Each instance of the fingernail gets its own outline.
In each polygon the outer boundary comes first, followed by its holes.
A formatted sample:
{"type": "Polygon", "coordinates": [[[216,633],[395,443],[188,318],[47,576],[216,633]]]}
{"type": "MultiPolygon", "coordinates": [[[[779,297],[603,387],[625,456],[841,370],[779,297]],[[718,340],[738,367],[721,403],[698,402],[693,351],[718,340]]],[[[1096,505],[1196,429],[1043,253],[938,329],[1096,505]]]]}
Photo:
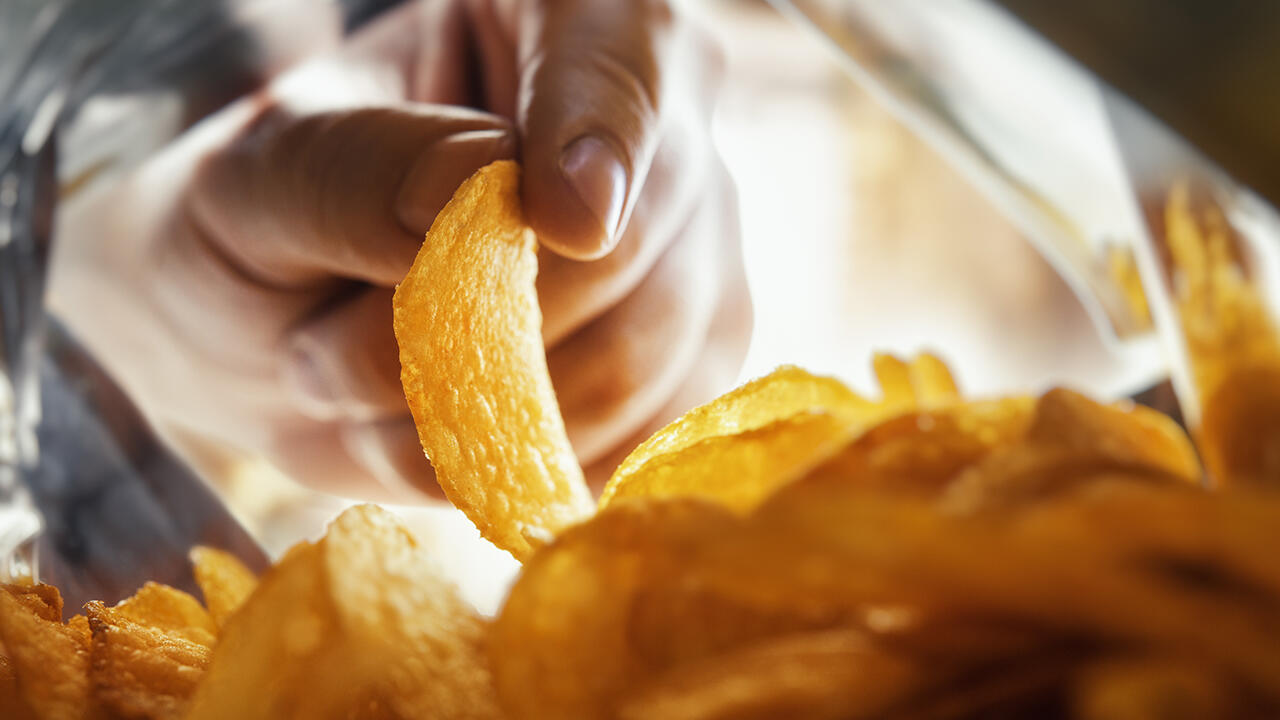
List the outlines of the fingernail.
{"type": "Polygon", "coordinates": [[[592,135],[584,135],[571,143],[561,154],[561,169],[565,177],[587,207],[601,224],[603,244],[607,249],[614,244],[625,200],[627,180],[625,167],[610,144],[592,135]]]}
{"type": "Polygon", "coordinates": [[[332,383],[326,377],[321,363],[316,356],[311,342],[305,338],[299,338],[290,343],[285,360],[283,371],[284,381],[299,408],[305,414],[315,419],[327,420],[338,416],[339,403],[332,383]]]}

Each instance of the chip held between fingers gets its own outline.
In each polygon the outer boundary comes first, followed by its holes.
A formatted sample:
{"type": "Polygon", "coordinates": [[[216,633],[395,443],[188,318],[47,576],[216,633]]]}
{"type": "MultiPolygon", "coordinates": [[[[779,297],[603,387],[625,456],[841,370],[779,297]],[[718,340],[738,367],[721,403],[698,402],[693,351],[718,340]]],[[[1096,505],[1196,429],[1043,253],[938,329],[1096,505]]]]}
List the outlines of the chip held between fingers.
{"type": "Polygon", "coordinates": [[[520,167],[512,161],[499,161],[484,167],[464,183],[434,221],[413,266],[394,294],[394,329],[399,346],[404,389],[423,447],[446,497],[472,520],[485,538],[522,559],[565,527],[591,515],[594,505],[569,441],[550,380],[541,335],[541,315],[534,283],[537,271],[536,240],[524,217],[519,193],[520,167]]]}

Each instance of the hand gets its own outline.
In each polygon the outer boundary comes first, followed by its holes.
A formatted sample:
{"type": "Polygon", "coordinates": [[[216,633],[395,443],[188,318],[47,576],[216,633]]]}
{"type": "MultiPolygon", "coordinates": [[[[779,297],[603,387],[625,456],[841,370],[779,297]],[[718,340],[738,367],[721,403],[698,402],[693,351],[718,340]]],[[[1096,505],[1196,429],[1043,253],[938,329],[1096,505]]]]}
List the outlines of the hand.
{"type": "Polygon", "coordinates": [[[431,221],[463,179],[488,162],[515,156],[524,166],[522,193],[527,214],[541,241],[539,287],[549,365],[574,448],[596,476],[606,476],[624,452],[674,415],[724,389],[736,372],[750,327],[732,186],[709,140],[708,125],[720,62],[696,29],[676,17],[666,3],[635,0],[536,2],[451,0],[404,7],[376,21],[336,52],[319,57],[198,126],[129,177],[73,207],[63,218],[51,295],[57,310],[135,396],[146,413],[172,435],[201,435],[264,455],[302,483],[345,494],[404,502],[437,491],[403,398],[390,310],[393,287],[405,274],[431,221]]]}

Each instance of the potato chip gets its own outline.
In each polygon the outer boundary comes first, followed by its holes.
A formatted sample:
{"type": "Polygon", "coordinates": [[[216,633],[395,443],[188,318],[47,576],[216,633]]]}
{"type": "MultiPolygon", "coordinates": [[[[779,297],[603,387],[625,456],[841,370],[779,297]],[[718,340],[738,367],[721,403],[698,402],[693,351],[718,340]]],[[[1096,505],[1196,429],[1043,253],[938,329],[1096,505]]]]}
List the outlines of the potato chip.
{"type": "Polygon", "coordinates": [[[1148,720],[1152,718],[1194,719],[1203,718],[1223,718],[1236,716],[1241,707],[1228,680],[1217,675],[1198,661],[1166,657],[1125,657],[1094,663],[1083,670],[1076,681],[1073,701],[1076,717],[1082,720],[1148,720]]]}
{"type": "Polygon", "coordinates": [[[1175,479],[1190,483],[1198,481],[1202,475],[1194,449],[1183,431],[1168,417],[1142,406],[1104,406],[1074,392],[1058,389],[1047,392],[1037,402],[1025,440],[990,455],[982,463],[969,469],[948,491],[946,502],[952,509],[969,510],[994,504],[1039,499],[1089,479],[1114,472],[1128,472],[1132,478],[1175,479]]]}
{"type": "MultiPolygon", "coordinates": [[[[127,600],[114,608],[108,608],[100,602],[89,602],[86,607],[88,622],[92,633],[89,672],[93,696],[103,707],[124,717],[152,720],[177,720],[181,718],[208,664],[213,636],[205,628],[181,626],[163,627],[179,616],[173,612],[175,606],[153,588],[144,597],[144,602],[160,600],[162,604],[149,606],[143,616],[155,618],[160,625],[150,625],[137,619],[140,615],[138,604],[129,609],[127,600]],[[187,639],[203,635],[204,643],[187,639]]],[[[211,623],[206,613],[203,621],[211,623]]]]}
{"type": "Polygon", "coordinates": [[[705,581],[766,601],[789,602],[796,596],[826,597],[830,602],[883,603],[892,600],[925,607],[943,605],[1041,625],[1059,632],[1086,629],[1097,636],[1131,643],[1154,642],[1167,649],[1191,652],[1280,695],[1280,686],[1267,685],[1280,677],[1280,631],[1263,620],[1270,606],[1226,600],[1244,588],[1277,588],[1280,571],[1263,563],[1259,551],[1278,530],[1271,513],[1280,513],[1280,497],[1215,498],[1185,484],[1104,483],[1005,515],[951,516],[918,499],[885,495],[847,484],[814,486],[801,483],[786,487],[764,504],[744,531],[709,546],[716,552],[694,551],[705,581]],[[742,578],[769,577],[769,583],[757,589],[742,578]],[[1213,612],[1219,601],[1230,602],[1231,613],[1213,612]],[[1194,620],[1211,615],[1216,619],[1208,624],[1194,620]]]}
{"type": "MultiPolygon", "coordinates": [[[[112,622],[117,618],[130,621],[139,625],[174,635],[205,646],[212,646],[217,629],[209,612],[190,594],[169,586],[149,581],[132,596],[109,608],[112,622]]],[[[93,613],[87,613],[92,627],[93,613]]],[[[100,610],[99,615],[106,617],[100,610]]]]}
{"type": "Polygon", "coordinates": [[[1010,662],[971,668],[952,682],[933,692],[926,692],[894,709],[894,717],[915,719],[924,718],[969,718],[975,720],[990,718],[1018,718],[1029,720],[1060,716],[1060,688],[1069,677],[1074,659],[1069,650],[1059,651],[1050,650],[1022,656],[1010,662]]]}
{"type": "Polygon", "coordinates": [[[200,546],[193,549],[190,554],[195,579],[203,595],[209,613],[217,627],[222,627],[229,616],[235,612],[256,587],[257,577],[239,559],[227,552],[209,547],[200,546]]]}
{"type": "MultiPolygon", "coordinates": [[[[722,533],[737,521],[719,505],[691,499],[622,503],[565,532],[556,542],[532,558],[513,587],[504,608],[493,624],[488,653],[500,702],[511,717],[548,720],[612,718],[615,704],[628,690],[659,670],[638,648],[631,624],[638,592],[678,568],[686,551],[708,534],[722,533]]],[[[698,625],[672,622],[664,627],[671,633],[685,632],[698,625]]]]}
{"type": "Polygon", "coordinates": [[[7,585],[0,593],[0,638],[14,667],[21,697],[36,715],[44,720],[81,720],[91,716],[90,687],[88,676],[89,651],[88,638],[75,628],[44,617],[38,609],[20,599],[24,595],[30,597],[30,593],[13,593],[7,585]]]}
{"type": "Polygon", "coordinates": [[[34,583],[27,579],[14,583],[5,585],[4,590],[24,606],[41,618],[53,622],[62,622],[63,604],[61,595],[58,589],[51,585],[40,583],[34,583]]]}
{"type": "MultiPolygon", "coordinates": [[[[758,428],[805,411],[836,411],[856,413],[870,410],[875,404],[862,398],[836,379],[813,375],[803,369],[792,366],[782,366],[765,376],[747,383],[685,414],[668,425],[637,447],[620,465],[615,476],[626,476],[656,457],[670,454],[712,437],[730,436],[758,428]]],[[[605,499],[611,494],[608,486],[605,490],[605,499]]]]}
{"type": "Polygon", "coordinates": [[[1280,476],[1280,367],[1263,363],[1244,367],[1237,361],[1233,372],[1203,397],[1201,424],[1197,431],[1198,444],[1213,481],[1224,484],[1273,485],[1280,476]]]}
{"type": "Polygon", "coordinates": [[[1225,483],[1274,484],[1280,470],[1280,394],[1275,389],[1280,376],[1280,329],[1276,325],[1265,277],[1240,259],[1241,239],[1211,191],[1184,181],[1171,188],[1164,212],[1165,236],[1170,261],[1179,281],[1171,286],[1201,412],[1195,432],[1208,470],[1214,481],[1225,483]]]}
{"type": "Polygon", "coordinates": [[[842,446],[851,431],[846,421],[823,411],[804,411],[759,427],[729,436],[713,436],[671,453],[658,456],[630,476],[619,476],[609,500],[617,502],[632,498],[682,495],[716,500],[737,511],[747,512],[778,487],[794,480],[825,459],[842,446]]]}
{"type": "Polygon", "coordinates": [[[503,160],[487,166],[465,181],[435,220],[408,275],[396,290],[394,301],[395,334],[399,343],[403,385],[423,446],[446,496],[476,524],[482,535],[519,558],[527,557],[532,548],[592,512],[591,497],[566,434],[548,373],[541,333],[541,317],[534,283],[537,269],[535,236],[524,220],[519,197],[519,166],[503,160]]]}
{"type": "Polygon", "coordinates": [[[957,385],[947,365],[938,357],[929,353],[920,353],[912,359],[909,365],[910,382],[916,404],[923,407],[941,407],[961,400],[957,385]]]}
{"type": "Polygon", "coordinates": [[[369,505],[344,511],[319,542],[297,545],[263,576],[259,585],[223,629],[208,672],[197,691],[187,717],[191,720],[377,717],[383,708],[388,718],[498,718],[492,698],[493,689],[482,651],[483,623],[439,574],[395,516],[369,505]]]}
{"type": "Polygon", "coordinates": [[[879,353],[873,356],[873,369],[882,393],[883,400],[890,404],[904,407],[913,405],[916,399],[916,393],[912,379],[911,367],[905,362],[899,358],[889,354],[879,353]]]}
{"type": "Polygon", "coordinates": [[[680,417],[636,448],[619,466],[604,489],[600,501],[601,508],[621,498],[693,495],[715,498],[744,510],[795,474],[824,459],[836,444],[887,413],[886,405],[865,400],[834,378],[816,376],[796,367],[784,366],[680,417]]]}
{"type": "Polygon", "coordinates": [[[877,717],[921,686],[927,677],[920,666],[910,658],[888,653],[870,643],[864,634],[844,628],[777,637],[669,670],[664,675],[635,689],[622,700],[616,716],[622,720],[656,718],[667,720],[718,720],[730,718],[806,718],[815,720],[877,717]]]}
{"type": "Polygon", "coordinates": [[[1034,401],[1026,396],[999,400],[956,403],[940,409],[920,410],[888,419],[857,437],[808,474],[803,482],[851,482],[888,491],[921,493],[932,496],[942,492],[953,478],[997,449],[1017,442],[1026,434],[1032,418],[1034,401]]]}
{"type": "Polygon", "coordinates": [[[36,716],[22,697],[18,683],[14,666],[7,656],[0,652],[0,717],[12,720],[36,720],[36,716]]]}
{"type": "Polygon", "coordinates": [[[601,508],[624,498],[692,496],[716,499],[737,510],[746,511],[777,489],[827,461],[837,449],[877,423],[920,407],[941,408],[959,401],[955,383],[944,363],[932,355],[922,354],[908,363],[889,355],[876,355],[873,365],[884,397],[875,403],[862,398],[835,379],[815,376],[797,368],[785,366],[682,416],[635,449],[615,472],[601,495],[601,508]]]}

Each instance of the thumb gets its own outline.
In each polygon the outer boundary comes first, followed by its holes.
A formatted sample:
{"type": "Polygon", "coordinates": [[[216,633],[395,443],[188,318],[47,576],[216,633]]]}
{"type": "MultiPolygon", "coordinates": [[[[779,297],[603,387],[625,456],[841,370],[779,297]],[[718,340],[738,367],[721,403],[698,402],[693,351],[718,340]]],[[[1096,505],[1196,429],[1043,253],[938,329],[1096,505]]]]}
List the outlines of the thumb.
{"type": "Polygon", "coordinates": [[[578,260],[598,259],[612,250],[644,182],[657,145],[663,60],[673,20],[669,5],[651,0],[570,0],[524,3],[521,17],[519,122],[524,145],[523,199],[528,219],[544,244],[553,252],[578,260]]]}

